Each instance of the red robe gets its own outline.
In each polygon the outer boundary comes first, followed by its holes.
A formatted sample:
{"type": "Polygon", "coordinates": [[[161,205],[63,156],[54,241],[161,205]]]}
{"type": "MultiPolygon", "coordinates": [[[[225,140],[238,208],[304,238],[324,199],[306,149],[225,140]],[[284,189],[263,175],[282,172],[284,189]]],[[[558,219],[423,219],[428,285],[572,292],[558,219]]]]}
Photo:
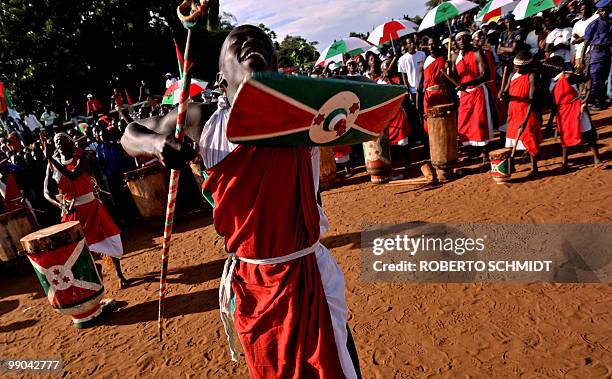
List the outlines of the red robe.
{"type": "MultiPolygon", "coordinates": [[[[474,87],[469,87],[466,92],[461,92],[459,98],[460,102],[458,112],[458,134],[461,142],[465,144],[483,146],[487,144],[493,137],[493,128],[488,98],[488,91],[485,85],[481,84],[474,87]]],[[[478,69],[474,51],[469,51],[463,56],[459,58],[456,64],[456,68],[460,78],[460,83],[465,83],[475,79],[478,75],[478,69]]]]}
{"type": "Polygon", "coordinates": [[[9,173],[7,176],[4,203],[5,210],[8,212],[14,211],[20,209],[24,207],[22,200],[23,200],[23,195],[21,190],[18,185],[13,173],[9,173]]]}
{"type": "Polygon", "coordinates": [[[566,73],[561,73],[555,81],[551,92],[553,97],[553,101],[557,108],[556,121],[562,146],[566,147],[578,145],[582,142],[581,133],[587,131],[591,128],[589,116],[581,111],[581,105],[579,93],[569,82],[566,73]],[[586,116],[586,120],[582,119],[586,116]]]}
{"type": "MultiPolygon", "coordinates": [[[[342,369],[337,348],[334,342],[334,330],[315,254],[310,254],[285,263],[261,265],[238,261],[231,286],[235,296],[234,325],[242,345],[250,375],[254,378],[342,378],[342,369]]],[[[202,188],[212,195],[215,204],[213,212],[215,228],[219,234],[224,236],[226,250],[244,258],[263,259],[288,255],[313,245],[319,238],[319,215],[315,196],[310,149],[291,147],[260,147],[240,145],[230,154],[207,171],[208,177],[202,188]]]]}
{"type": "MultiPolygon", "coordinates": [[[[529,94],[530,90],[529,75],[515,75],[511,79],[509,91],[510,100],[508,110],[508,127],[506,137],[515,141],[521,124],[525,119],[529,105],[529,94]]],[[[542,137],[540,119],[537,113],[533,108],[520,139],[523,144],[530,155],[535,156],[539,150],[539,146],[542,141],[542,137]]]]}
{"type": "MultiPolygon", "coordinates": [[[[104,242],[111,237],[119,236],[120,231],[114,223],[107,210],[99,200],[97,199],[81,205],[75,205],[71,208],[75,211],[62,216],[62,222],[75,221],[79,221],[85,233],[87,243],[92,251],[109,255],[116,256],[122,255],[122,251],[108,251],[105,249],[117,247],[104,242]]],[[[72,182],[62,174],[58,182],[58,187],[59,191],[63,196],[65,201],[69,201],[84,195],[93,194],[94,188],[90,176],[84,172],[72,182]]],[[[76,166],[77,158],[83,156],[82,150],[77,149],[71,162],[64,165],[68,169],[73,171],[76,166]]]]}
{"type": "Polygon", "coordinates": [[[490,50],[482,49],[483,55],[487,66],[488,76],[486,84],[489,91],[489,100],[491,109],[494,110],[495,116],[493,120],[498,128],[505,123],[507,116],[507,110],[504,102],[499,99],[499,89],[497,85],[497,72],[494,55],[490,50]]]}
{"type": "MultiPolygon", "coordinates": [[[[447,84],[442,73],[445,67],[446,59],[443,57],[434,58],[430,56],[426,60],[424,64],[423,79],[424,94],[423,103],[425,114],[431,106],[433,106],[451,103],[446,88],[447,84]]],[[[428,132],[428,126],[427,121],[425,118],[424,125],[425,132],[428,132]]]]}
{"type": "MultiPolygon", "coordinates": [[[[389,126],[389,143],[392,145],[399,145],[404,146],[408,144],[408,139],[410,134],[411,128],[407,118],[406,111],[401,106],[395,115],[391,120],[389,126]]],[[[390,85],[401,85],[401,81],[399,76],[394,76],[387,79],[386,83],[390,85]]]]}

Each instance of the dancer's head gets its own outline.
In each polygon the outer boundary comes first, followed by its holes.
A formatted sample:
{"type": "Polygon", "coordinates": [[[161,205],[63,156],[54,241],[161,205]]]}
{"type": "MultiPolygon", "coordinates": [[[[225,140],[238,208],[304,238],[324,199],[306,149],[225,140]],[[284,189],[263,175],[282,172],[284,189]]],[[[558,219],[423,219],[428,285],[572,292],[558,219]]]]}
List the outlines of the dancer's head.
{"type": "Polygon", "coordinates": [[[219,67],[221,76],[219,81],[231,102],[239,86],[250,73],[260,71],[277,71],[277,58],[273,43],[266,33],[258,27],[250,25],[243,25],[232,30],[225,40],[221,49],[219,60],[219,67]]]}

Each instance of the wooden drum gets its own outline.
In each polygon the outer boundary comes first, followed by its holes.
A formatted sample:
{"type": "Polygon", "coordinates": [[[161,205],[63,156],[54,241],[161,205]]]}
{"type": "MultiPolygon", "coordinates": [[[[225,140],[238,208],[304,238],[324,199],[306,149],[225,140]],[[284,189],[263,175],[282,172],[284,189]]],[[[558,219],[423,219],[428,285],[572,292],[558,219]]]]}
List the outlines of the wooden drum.
{"type": "Polygon", "coordinates": [[[29,208],[24,208],[1,214],[0,215],[0,261],[9,261],[17,258],[19,252],[22,250],[20,242],[21,238],[36,230],[37,226],[33,216],[29,208]]]}
{"type": "Polygon", "coordinates": [[[104,287],[88,248],[80,222],[67,222],[46,228],[30,234],[21,239],[22,244],[47,297],[52,307],[59,313],[70,316],[75,327],[82,328],[91,326],[102,317],[103,308],[101,302],[104,292],[104,287]]]}
{"type": "Polygon", "coordinates": [[[319,147],[320,155],[320,159],[319,186],[320,190],[326,190],[331,189],[335,185],[336,179],[336,161],[335,163],[333,148],[326,146],[319,147]]]}
{"type": "Polygon", "coordinates": [[[490,162],[491,166],[491,173],[492,177],[497,184],[502,184],[510,181],[511,179],[510,163],[511,159],[512,149],[510,148],[504,148],[502,149],[494,150],[489,153],[490,162]]]}
{"type": "Polygon", "coordinates": [[[451,164],[457,161],[457,136],[458,132],[457,125],[457,113],[453,104],[445,104],[430,107],[425,114],[427,119],[430,150],[431,162],[434,167],[443,169],[448,167],[451,164]]]}
{"type": "Polygon", "coordinates": [[[391,158],[389,142],[389,131],[386,127],[382,134],[375,140],[363,143],[364,154],[366,165],[366,171],[370,174],[372,183],[377,184],[387,183],[390,179],[391,165],[391,158]]]}
{"type": "Polygon", "coordinates": [[[163,219],[165,215],[166,205],[168,193],[168,182],[165,170],[161,164],[156,163],[124,173],[124,177],[141,217],[148,220],[159,219],[163,219]]]}

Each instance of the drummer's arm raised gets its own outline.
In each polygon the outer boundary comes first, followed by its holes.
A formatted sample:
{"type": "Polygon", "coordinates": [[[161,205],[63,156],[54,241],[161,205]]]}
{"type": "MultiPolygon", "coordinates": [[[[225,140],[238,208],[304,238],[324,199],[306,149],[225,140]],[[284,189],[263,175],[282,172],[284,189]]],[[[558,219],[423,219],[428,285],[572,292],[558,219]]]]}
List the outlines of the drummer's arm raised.
{"type": "MultiPolygon", "coordinates": [[[[163,117],[154,117],[133,122],[128,125],[121,140],[122,146],[129,155],[135,157],[143,156],[156,157],[166,166],[173,168],[179,167],[183,163],[191,160],[196,153],[188,140],[182,144],[174,138],[178,110],[176,109],[163,117]]],[[[185,131],[186,136],[192,141],[199,141],[202,126],[211,113],[210,107],[202,104],[190,104],[188,110],[185,131]]]]}
{"type": "Polygon", "coordinates": [[[53,156],[47,156],[48,162],[64,176],[71,181],[76,180],[79,176],[85,172],[88,172],[89,166],[87,158],[83,157],[74,157],[76,160],[76,164],[73,169],[69,169],[56,160],[53,156]]]}
{"type": "MultiPolygon", "coordinates": [[[[47,166],[45,181],[44,179],[44,196],[50,203],[59,208],[62,209],[63,207],[54,197],[51,192],[51,190],[52,182],[51,184],[53,170],[52,169],[50,165],[47,166]]],[[[53,191],[56,192],[58,191],[53,191]]]]}

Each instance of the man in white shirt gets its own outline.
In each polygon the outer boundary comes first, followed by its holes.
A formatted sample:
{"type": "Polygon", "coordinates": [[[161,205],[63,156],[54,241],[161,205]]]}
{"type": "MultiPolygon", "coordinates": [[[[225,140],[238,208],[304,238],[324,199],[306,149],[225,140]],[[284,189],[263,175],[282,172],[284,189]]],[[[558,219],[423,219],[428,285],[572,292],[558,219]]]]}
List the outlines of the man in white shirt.
{"type": "Polygon", "coordinates": [[[401,57],[399,58],[398,65],[398,70],[402,75],[403,81],[414,104],[417,104],[417,91],[420,81],[420,75],[422,67],[426,58],[426,56],[424,52],[416,50],[416,42],[411,38],[406,39],[406,48],[407,52],[401,57]]]}
{"type": "Polygon", "coordinates": [[[42,131],[43,126],[38,120],[36,116],[31,113],[29,113],[25,115],[24,119],[25,123],[30,130],[34,132],[37,128],[42,131]]]}
{"type": "Polygon", "coordinates": [[[171,73],[167,73],[165,74],[166,80],[165,84],[166,88],[166,89],[173,85],[177,80],[176,78],[172,77],[172,75],[171,73]]]}
{"type": "Polygon", "coordinates": [[[406,52],[398,61],[398,70],[401,74],[404,85],[407,89],[409,96],[409,102],[405,102],[404,107],[405,105],[410,125],[412,128],[411,134],[415,143],[420,143],[425,137],[422,127],[422,122],[420,109],[423,109],[420,105],[422,102],[418,94],[418,88],[420,83],[420,79],[422,69],[426,56],[424,52],[416,50],[416,43],[411,35],[406,41],[405,46],[406,52]]]}
{"type": "Polygon", "coordinates": [[[551,53],[550,56],[561,56],[564,60],[565,70],[571,71],[571,64],[570,45],[572,33],[572,28],[568,26],[567,20],[561,17],[558,21],[558,26],[547,35],[546,42],[546,50],[551,53]]]}
{"type": "Polygon", "coordinates": [[[572,28],[571,55],[572,62],[578,73],[582,72],[584,68],[582,65],[582,59],[585,52],[583,51],[584,45],[584,37],[586,29],[598,16],[597,14],[593,14],[590,4],[586,3],[582,3],[580,6],[581,19],[576,22],[572,28]]]}
{"type": "Polygon", "coordinates": [[[46,128],[52,128],[53,125],[55,121],[58,117],[56,113],[51,110],[49,110],[47,106],[46,107],[45,105],[43,114],[42,114],[40,119],[46,128]]]}

